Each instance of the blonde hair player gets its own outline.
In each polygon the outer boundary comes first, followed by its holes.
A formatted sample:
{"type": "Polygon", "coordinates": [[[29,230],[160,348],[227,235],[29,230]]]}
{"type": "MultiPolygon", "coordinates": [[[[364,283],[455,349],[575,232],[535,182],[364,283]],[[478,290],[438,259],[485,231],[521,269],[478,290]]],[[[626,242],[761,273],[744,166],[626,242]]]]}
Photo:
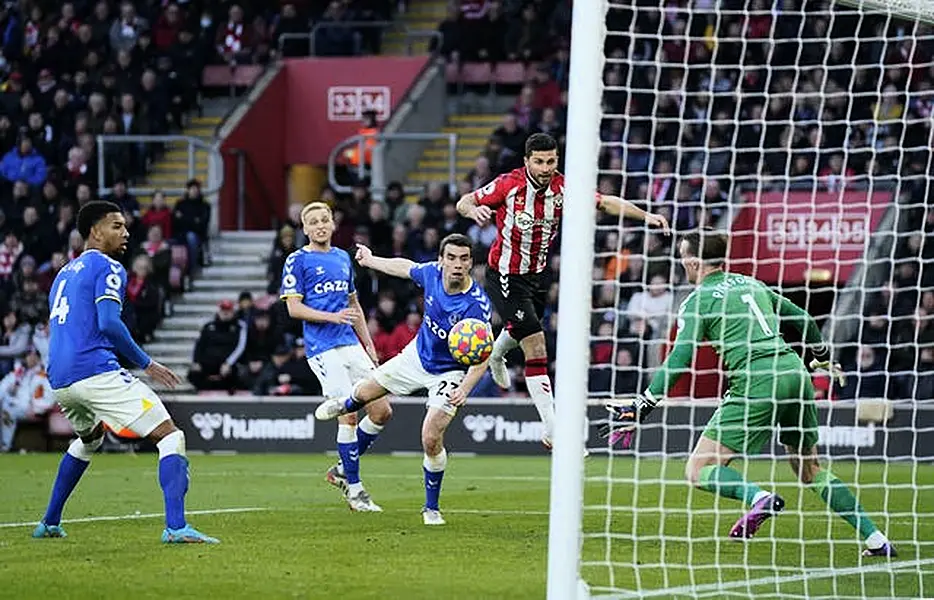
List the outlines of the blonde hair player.
{"type": "MultiPolygon", "coordinates": [[[[303,229],[309,240],[308,244],[289,255],[282,270],[281,297],[285,302],[290,316],[303,321],[303,333],[308,364],[320,382],[324,396],[330,399],[344,399],[350,394],[355,383],[367,377],[378,363],[378,356],[367,326],[355,289],[353,265],[348,253],[331,245],[335,225],[331,208],[323,202],[311,202],[300,211],[303,229]]],[[[356,413],[341,416],[336,437],[340,461],[326,472],[326,480],[341,491],[351,510],[361,512],[381,512],[381,508],[374,503],[360,480],[360,458],[377,438],[392,414],[388,401],[384,399],[367,407],[367,414],[358,424],[356,413]]]]}

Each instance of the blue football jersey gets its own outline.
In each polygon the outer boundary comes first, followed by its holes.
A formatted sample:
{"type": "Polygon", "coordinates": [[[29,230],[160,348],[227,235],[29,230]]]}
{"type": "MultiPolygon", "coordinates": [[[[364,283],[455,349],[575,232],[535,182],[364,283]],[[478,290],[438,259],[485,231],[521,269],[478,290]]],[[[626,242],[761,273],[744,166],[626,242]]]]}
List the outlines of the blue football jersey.
{"type": "Polygon", "coordinates": [[[97,302],[116,302],[122,304],[127,280],[126,271],[121,264],[97,250],[88,250],[62,268],[52,284],[49,301],[50,317],[49,367],[48,376],[52,389],[60,389],[96,375],[121,369],[113,344],[99,330],[97,318],[97,302]]]}
{"type": "Polygon", "coordinates": [[[423,367],[428,373],[437,374],[458,370],[465,371],[468,367],[456,362],[450,353],[447,339],[448,333],[453,326],[465,318],[476,318],[488,323],[491,318],[491,302],[483,289],[475,280],[467,292],[448,294],[444,288],[441,267],[435,262],[418,264],[410,269],[410,275],[413,281],[424,289],[424,311],[423,322],[418,331],[416,340],[417,350],[423,367]]]}
{"type": "MultiPolygon", "coordinates": [[[[299,297],[307,307],[322,311],[336,312],[349,307],[349,295],[355,293],[352,263],[346,251],[333,247],[326,253],[305,248],[301,248],[288,256],[283,269],[280,298],[299,297]]],[[[327,323],[312,323],[305,321],[303,327],[306,356],[313,357],[330,349],[360,343],[351,325],[327,323]]]]}

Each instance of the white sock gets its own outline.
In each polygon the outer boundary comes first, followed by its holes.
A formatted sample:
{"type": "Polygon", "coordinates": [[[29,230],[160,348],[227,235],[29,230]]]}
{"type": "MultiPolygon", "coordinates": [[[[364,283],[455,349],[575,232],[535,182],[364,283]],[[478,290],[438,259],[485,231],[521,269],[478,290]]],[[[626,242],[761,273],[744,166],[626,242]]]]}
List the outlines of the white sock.
{"type": "Polygon", "coordinates": [[[377,435],[384,429],[384,425],[375,424],[367,414],[358,424],[358,429],[359,429],[370,435],[377,435]]]}
{"type": "Polygon", "coordinates": [[[888,543],[889,541],[885,534],[878,530],[876,530],[866,538],[865,543],[867,547],[871,549],[875,549],[879,548],[888,543]]]}
{"type": "Polygon", "coordinates": [[[770,492],[763,490],[754,495],[752,503],[753,506],[755,504],[763,498],[769,496],[770,492]]]}
{"type": "Polygon", "coordinates": [[[491,355],[491,360],[502,360],[506,354],[519,346],[519,342],[512,337],[508,331],[504,328],[496,339],[493,348],[491,355]]]}
{"type": "Polygon", "coordinates": [[[548,438],[553,440],[555,414],[554,401],[550,380],[547,374],[546,375],[526,376],[526,383],[530,396],[539,414],[545,429],[545,434],[548,438]]]}
{"type": "Polygon", "coordinates": [[[184,433],[180,430],[176,430],[162,438],[157,444],[160,459],[170,455],[177,454],[182,456],[186,456],[185,439],[184,433]]]}
{"type": "Polygon", "coordinates": [[[348,484],[348,496],[355,496],[359,493],[364,490],[362,482],[357,482],[359,483],[348,484]]]}

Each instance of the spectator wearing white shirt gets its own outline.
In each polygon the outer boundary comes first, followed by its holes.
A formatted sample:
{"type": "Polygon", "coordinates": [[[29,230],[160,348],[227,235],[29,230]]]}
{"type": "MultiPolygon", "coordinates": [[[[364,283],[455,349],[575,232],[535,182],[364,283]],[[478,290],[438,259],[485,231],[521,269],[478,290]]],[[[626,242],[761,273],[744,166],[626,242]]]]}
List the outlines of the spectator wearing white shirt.
{"type": "Polygon", "coordinates": [[[25,419],[44,414],[50,410],[54,403],[54,396],[38,351],[34,348],[30,348],[21,362],[0,381],[0,452],[6,452],[11,449],[18,422],[25,419]]]}
{"type": "Polygon", "coordinates": [[[634,293],[626,309],[629,320],[644,319],[649,323],[656,334],[664,330],[664,324],[670,312],[673,299],[673,294],[669,291],[667,279],[662,275],[654,275],[650,280],[647,290],[634,293]]]}

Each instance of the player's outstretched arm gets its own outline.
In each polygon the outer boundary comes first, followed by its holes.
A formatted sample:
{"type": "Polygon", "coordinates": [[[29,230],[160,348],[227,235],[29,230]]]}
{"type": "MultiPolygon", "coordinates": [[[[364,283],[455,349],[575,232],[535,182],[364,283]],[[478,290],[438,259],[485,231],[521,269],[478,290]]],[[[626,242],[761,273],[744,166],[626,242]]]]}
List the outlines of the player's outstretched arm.
{"type": "Polygon", "coordinates": [[[357,249],[355,257],[356,261],[362,266],[391,276],[406,279],[411,279],[410,270],[417,265],[416,263],[408,259],[402,258],[387,258],[374,256],[369,248],[362,244],[357,244],[357,249]]]}
{"type": "Polygon", "coordinates": [[[482,363],[470,367],[460,385],[454,390],[449,398],[450,404],[454,406],[460,406],[466,403],[469,394],[479,382],[486,371],[488,366],[489,360],[482,363]]]}
{"type": "Polygon", "coordinates": [[[618,215],[622,214],[625,217],[643,221],[649,225],[661,228],[666,235],[670,233],[669,223],[665,217],[661,215],[647,212],[641,209],[630,202],[619,197],[610,195],[598,194],[598,207],[603,211],[611,215],[618,215]]]}
{"type": "Polygon", "coordinates": [[[479,225],[483,226],[490,221],[493,213],[491,207],[477,204],[476,192],[468,192],[459,199],[456,205],[458,213],[464,217],[473,220],[479,225]]]}
{"type": "Polygon", "coordinates": [[[337,312],[331,312],[314,309],[303,304],[301,297],[295,296],[290,296],[285,298],[287,309],[290,317],[304,321],[316,323],[351,324],[352,325],[362,319],[362,312],[359,312],[353,308],[347,308],[337,312]]]}

